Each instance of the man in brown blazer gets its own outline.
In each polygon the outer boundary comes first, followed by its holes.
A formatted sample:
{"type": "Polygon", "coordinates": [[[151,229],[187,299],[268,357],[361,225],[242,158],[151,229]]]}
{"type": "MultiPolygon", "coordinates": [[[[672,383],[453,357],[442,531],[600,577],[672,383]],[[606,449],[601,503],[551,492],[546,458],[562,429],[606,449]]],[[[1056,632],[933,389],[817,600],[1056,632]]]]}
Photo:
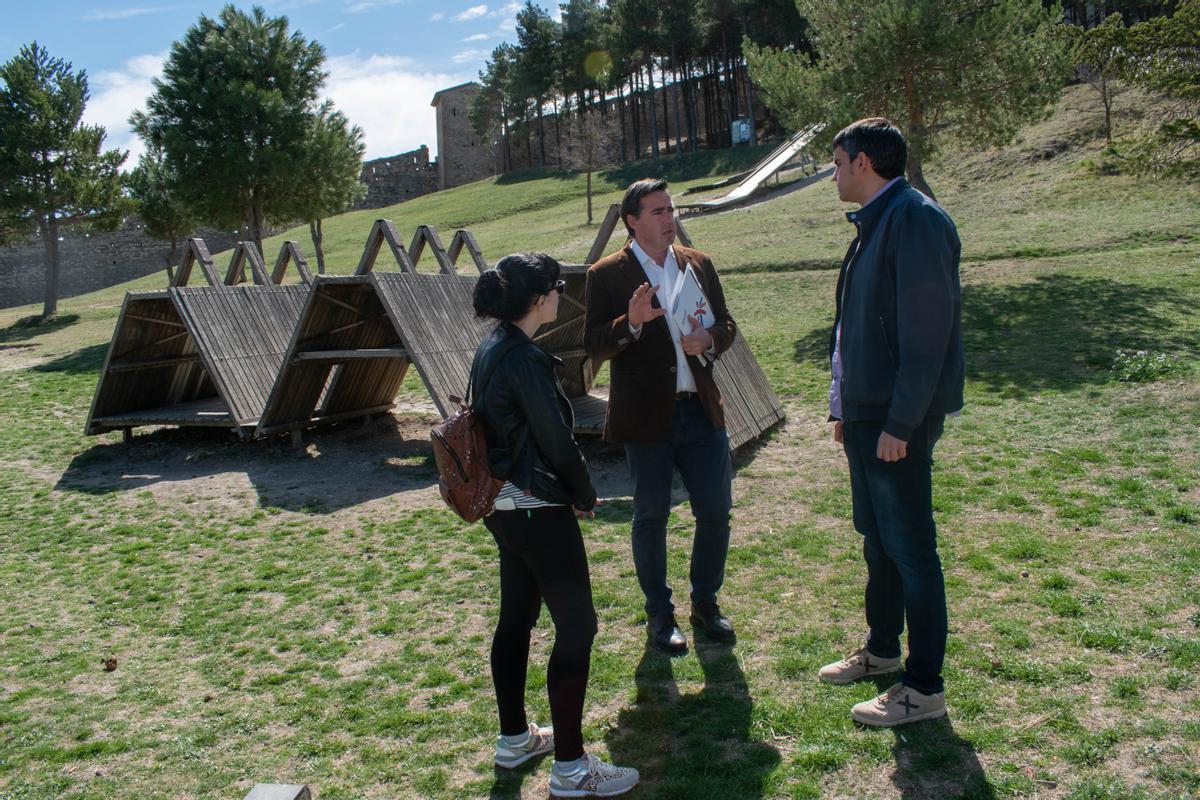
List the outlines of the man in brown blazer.
{"type": "Polygon", "coordinates": [[[721,395],[712,377],[712,362],[733,343],[736,329],[711,260],[699,251],[674,244],[676,229],[673,204],[664,179],[642,179],[628,187],[620,212],[632,240],[625,247],[593,264],[586,275],[585,348],[595,365],[610,360],[610,392],[605,428],[605,440],[624,446],[634,485],[632,550],[639,583],[644,594],[650,644],[671,656],[686,653],[688,643],[677,625],[666,575],[666,530],[674,470],[679,470],[696,520],[691,561],[691,622],[711,639],[731,644],[735,639],[734,629],[717,604],[729,544],[732,472],[721,395]],[[707,328],[692,316],[686,334],[667,311],[690,269],[708,301],[713,323],[707,328]]]}

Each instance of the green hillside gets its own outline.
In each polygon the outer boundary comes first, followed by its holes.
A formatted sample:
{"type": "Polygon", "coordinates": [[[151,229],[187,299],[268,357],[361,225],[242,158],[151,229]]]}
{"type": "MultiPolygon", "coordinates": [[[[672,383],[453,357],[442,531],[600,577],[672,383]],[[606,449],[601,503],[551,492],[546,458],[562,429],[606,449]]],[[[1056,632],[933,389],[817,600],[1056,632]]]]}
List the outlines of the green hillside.
{"type": "MultiPolygon", "coordinates": [[[[643,772],[635,797],[721,800],[843,797],[1161,799],[1197,796],[1200,782],[1200,185],[1103,173],[1099,122],[1086,87],[1068,91],[1053,115],[1001,150],[944,152],[926,175],[961,231],[968,404],[938,445],[933,481],[952,630],[945,672],[950,717],[892,732],[855,728],[847,710],[889,683],[829,687],[815,681],[815,669],[861,641],[864,567],[852,524],[844,455],[829,441],[827,343],[838,263],[853,232],[828,180],[801,186],[758,205],[686,221],[694,242],[715,257],[733,314],[788,412],[784,424],[737,454],[733,537],[722,604],[740,632],[733,651],[697,646],[673,662],[646,652],[642,604],[629,554],[630,493],[622,454],[593,441],[584,446],[604,504],[584,529],[599,620],[583,735],[590,750],[643,772]]],[[[0,311],[0,789],[0,798],[227,798],[244,796],[255,782],[311,783],[319,800],[545,796],[549,764],[503,773],[490,763],[496,718],[486,655],[497,604],[495,545],[482,525],[463,526],[438,502],[419,381],[408,379],[393,417],[314,433],[301,453],[280,439],[241,443],[217,431],[144,431],[126,446],[118,436],[81,433],[124,290],[162,286],[160,275],[60,303],[62,316],[39,326],[22,323],[37,307],[0,311]]],[[[578,262],[596,233],[583,222],[582,176],[531,173],[466,186],[381,210],[346,214],[325,224],[333,273],[352,271],[373,218],[390,217],[406,240],[417,224],[471,228],[490,262],[513,250],[542,250],[578,262]]],[[[664,160],[660,169],[681,188],[744,168],[754,152],[664,160]]],[[[534,632],[528,698],[531,719],[546,722],[545,665],[553,633],[546,614],[534,632]]],[[[669,575],[678,596],[686,594],[691,512],[681,503],[671,517],[669,575]]],[[[661,170],[641,163],[604,177],[596,221],[630,178],[661,170]]],[[[1121,94],[1118,124],[1129,124],[1150,109],[1147,99],[1121,94]]],[[[287,233],[310,250],[305,229],[287,233]]]]}

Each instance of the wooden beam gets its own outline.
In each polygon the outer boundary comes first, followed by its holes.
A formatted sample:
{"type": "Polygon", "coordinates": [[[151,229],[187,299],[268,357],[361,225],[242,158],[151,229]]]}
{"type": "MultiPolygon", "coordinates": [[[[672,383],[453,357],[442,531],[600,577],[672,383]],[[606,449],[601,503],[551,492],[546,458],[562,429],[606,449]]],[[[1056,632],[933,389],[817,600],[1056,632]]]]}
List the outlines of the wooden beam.
{"type": "Polygon", "coordinates": [[[303,255],[295,241],[286,240],[281,247],[274,266],[271,277],[271,282],[277,285],[282,283],[289,261],[294,262],[301,280],[304,284],[308,285],[312,283],[312,274],[303,255]]]}
{"type": "Polygon", "coordinates": [[[620,204],[612,204],[600,226],[592,246],[585,260],[585,265],[590,265],[603,256],[615,229],[620,221],[620,204]]]}
{"type": "Polygon", "coordinates": [[[678,216],[678,209],[675,216],[676,230],[677,237],[681,244],[690,248],[694,247],[691,237],[688,234],[679,215],[678,216]]]}
{"type": "Polygon", "coordinates": [[[197,353],[158,359],[117,361],[109,364],[107,372],[122,372],[171,366],[176,366],[188,363],[193,363],[200,360],[200,355],[197,353]]]}
{"type": "Polygon", "coordinates": [[[429,225],[419,225],[416,230],[409,249],[409,254],[415,267],[424,251],[427,244],[439,266],[439,271],[443,274],[452,275],[456,274],[455,267],[442,244],[436,229],[429,225]]]}
{"type": "Polygon", "coordinates": [[[409,353],[403,348],[366,348],[362,349],[312,351],[296,353],[290,361],[291,365],[330,363],[342,363],[359,360],[381,358],[407,358],[409,353]]]}
{"type": "Polygon", "coordinates": [[[212,258],[203,240],[199,236],[186,239],[183,256],[172,285],[178,287],[187,286],[193,265],[198,263],[205,278],[211,286],[222,285],[214,267],[212,258]]]}
{"type": "Polygon", "coordinates": [[[464,247],[471,257],[478,272],[482,273],[489,268],[473,235],[468,229],[458,229],[455,233],[447,252],[448,258],[456,266],[464,247]]]}
{"type": "Polygon", "coordinates": [[[403,272],[412,273],[416,271],[413,260],[400,242],[395,228],[391,220],[379,219],[374,223],[370,232],[359,263],[354,275],[367,275],[373,268],[383,243],[387,242],[398,265],[403,272]]]}
{"type": "Polygon", "coordinates": [[[272,282],[266,271],[262,258],[255,243],[247,241],[241,241],[236,244],[223,284],[230,286],[238,285],[245,280],[245,264],[249,263],[254,283],[258,285],[268,285],[272,282]]]}

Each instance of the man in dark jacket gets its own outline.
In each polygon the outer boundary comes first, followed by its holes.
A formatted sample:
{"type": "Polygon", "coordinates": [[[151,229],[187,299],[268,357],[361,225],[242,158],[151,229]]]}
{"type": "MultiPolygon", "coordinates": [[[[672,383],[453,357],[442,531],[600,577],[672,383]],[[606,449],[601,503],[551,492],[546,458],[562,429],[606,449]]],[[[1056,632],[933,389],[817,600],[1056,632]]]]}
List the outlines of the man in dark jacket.
{"type": "Polygon", "coordinates": [[[898,683],[876,698],[852,707],[853,718],[866,725],[893,726],[946,714],[942,674],[947,631],[946,599],[932,511],[931,488],[932,453],[947,416],[962,409],[964,376],[959,269],[960,244],[955,225],[943,209],[903,180],[907,151],[902,133],[885,119],[862,119],[839,132],[834,141],[835,179],[840,199],[862,206],[846,216],[858,231],[841,266],[837,289],[837,314],[830,340],[831,367],[830,410],[834,440],[843,445],[849,463],[855,528],[861,533],[868,576],[865,607],[869,633],[864,645],[818,671],[822,681],[838,684],[901,670],[900,637],[907,617],[909,653],[898,683]]]}
{"type": "Polygon", "coordinates": [[[712,376],[713,360],[732,345],[736,332],[712,261],[701,252],[674,244],[676,230],[673,205],[665,180],[646,179],[633,183],[625,194],[620,213],[632,240],[625,247],[593,264],[586,275],[585,348],[595,365],[611,360],[611,384],[604,432],[607,441],[624,445],[634,484],[632,551],[639,582],[644,594],[650,644],[669,655],[685,654],[688,643],[676,623],[670,589],[666,580],[666,530],[674,470],[679,469],[696,521],[690,570],[692,623],[712,639],[730,644],[735,638],[733,627],[717,606],[717,594],[722,585],[729,540],[732,472],[721,395],[712,376]],[[711,311],[712,327],[704,328],[693,317],[684,329],[666,312],[690,274],[694,274],[711,311]]]}

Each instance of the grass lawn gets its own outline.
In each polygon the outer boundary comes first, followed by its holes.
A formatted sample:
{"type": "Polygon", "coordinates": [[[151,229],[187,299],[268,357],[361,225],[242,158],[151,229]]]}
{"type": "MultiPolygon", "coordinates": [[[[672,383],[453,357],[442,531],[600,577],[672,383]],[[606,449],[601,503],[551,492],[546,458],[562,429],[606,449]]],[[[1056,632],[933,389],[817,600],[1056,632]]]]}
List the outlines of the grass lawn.
{"type": "MultiPolygon", "coordinates": [[[[644,618],[628,546],[629,494],[621,455],[595,442],[585,446],[607,504],[585,529],[600,629],[593,657],[584,740],[597,752],[644,774],[631,798],[1175,798],[1200,796],[1200,186],[1094,174],[1085,163],[1098,149],[1096,124],[1067,110],[1088,101],[1077,89],[1055,115],[1000,152],[945,155],[930,180],[961,229],[968,370],[967,407],[938,444],[934,489],[952,627],[945,673],[950,717],[886,732],[855,727],[848,708],[889,685],[887,680],[830,688],[815,681],[815,669],[861,641],[864,568],[852,522],[845,464],[823,418],[835,270],[852,232],[831,185],[822,181],[757,206],[687,221],[690,234],[721,268],[732,311],[789,412],[787,422],[736,455],[734,534],[722,603],[740,631],[733,650],[696,643],[687,657],[673,661],[644,651],[644,618]]],[[[62,316],[38,327],[21,323],[35,308],[0,310],[0,791],[0,798],[240,798],[257,782],[310,783],[319,799],[545,797],[549,762],[505,773],[490,762],[496,722],[486,653],[498,603],[494,544],[482,525],[465,526],[439,506],[420,413],[315,433],[302,454],[281,439],[238,444],[222,433],[166,430],[139,433],[130,447],[116,434],[87,438],[81,431],[125,286],[61,302],[62,316]]],[[[490,261],[514,249],[541,249],[579,261],[596,230],[582,223],[581,177],[526,174],[330,220],[325,227],[333,273],[353,270],[371,219],[388,215],[406,237],[418,223],[471,227],[490,261]]],[[[671,517],[669,571],[685,616],[691,516],[684,502],[671,517]]],[[[549,721],[543,681],[553,633],[545,614],[535,631],[528,696],[531,719],[549,721]]],[[[682,186],[743,165],[702,160],[679,168],[682,186]]],[[[596,220],[634,172],[623,169],[605,182],[596,220]]],[[[410,378],[400,399],[419,402],[424,391],[410,378]]]]}

